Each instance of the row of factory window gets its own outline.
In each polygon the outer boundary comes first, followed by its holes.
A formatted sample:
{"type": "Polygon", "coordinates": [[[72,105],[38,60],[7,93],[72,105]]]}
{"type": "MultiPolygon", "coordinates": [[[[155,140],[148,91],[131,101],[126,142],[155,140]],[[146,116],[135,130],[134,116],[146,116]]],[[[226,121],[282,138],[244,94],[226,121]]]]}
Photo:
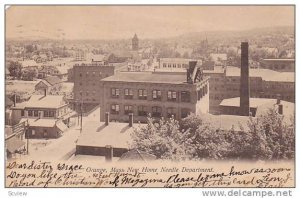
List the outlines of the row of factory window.
{"type": "Polygon", "coordinates": [[[171,67],[176,68],[187,68],[188,64],[184,64],[176,63],[178,64],[174,63],[172,64],[170,63],[166,64],[168,63],[163,63],[163,68],[173,68],[171,67]]]}
{"type": "MultiPolygon", "coordinates": [[[[213,100],[222,100],[226,98],[230,98],[234,96],[230,95],[219,94],[217,95],[210,95],[210,99],[213,100]]],[[[265,98],[276,99],[277,97],[277,95],[254,95],[250,97],[257,98],[265,98]]],[[[289,101],[294,97],[291,96],[281,96],[281,99],[289,101]]]]}
{"type": "MultiPolygon", "coordinates": [[[[28,117],[39,117],[42,115],[39,115],[39,110],[28,110],[27,113],[28,113],[28,117]]],[[[55,117],[55,111],[53,110],[44,110],[43,113],[43,117],[55,117]]],[[[21,110],[21,116],[25,116],[25,111],[23,110],[21,110]]]]}
{"type": "MultiPolygon", "coordinates": [[[[128,115],[130,113],[136,114],[138,116],[148,116],[149,114],[153,117],[163,117],[162,107],[158,106],[149,107],[147,106],[138,106],[137,108],[137,112],[135,112],[132,105],[124,105],[124,115],[128,115]]],[[[175,108],[167,108],[166,111],[166,117],[170,118],[172,117],[176,118],[177,114],[176,116],[177,109],[175,108]]],[[[120,113],[120,105],[118,104],[112,104],[111,107],[110,113],[114,115],[119,115],[120,113]]],[[[187,116],[190,112],[190,110],[186,108],[182,108],[184,109],[181,109],[181,118],[183,118],[187,116]]]]}
{"type": "MultiPolygon", "coordinates": [[[[168,102],[169,101],[178,101],[179,94],[181,94],[181,102],[190,102],[191,99],[190,92],[186,91],[182,91],[180,92],[169,90],[166,94],[168,102]]],[[[147,100],[148,95],[148,91],[145,89],[138,89],[138,99],[143,100],[147,100]]],[[[154,100],[158,100],[158,101],[162,100],[162,96],[163,94],[161,90],[152,90],[152,99],[154,100]]],[[[125,89],[124,90],[124,98],[127,99],[132,99],[134,98],[134,94],[132,89],[127,89],[129,88],[125,89]]],[[[121,90],[117,88],[112,88],[111,91],[111,97],[114,98],[119,98],[121,94],[121,90]]]]}
{"type": "Polygon", "coordinates": [[[79,73],[79,77],[84,77],[82,76],[89,77],[97,77],[95,76],[102,77],[108,77],[108,74],[104,74],[101,72],[96,72],[95,71],[91,72],[79,73]]]}

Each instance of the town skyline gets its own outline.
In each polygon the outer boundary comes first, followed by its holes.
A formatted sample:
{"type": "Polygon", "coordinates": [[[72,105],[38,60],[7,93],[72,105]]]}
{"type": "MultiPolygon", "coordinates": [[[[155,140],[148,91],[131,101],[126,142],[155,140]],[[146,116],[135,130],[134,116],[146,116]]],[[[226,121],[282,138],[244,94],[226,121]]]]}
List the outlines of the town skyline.
{"type": "Polygon", "coordinates": [[[174,37],[190,33],[199,32],[230,31],[244,31],[254,29],[288,26],[294,26],[294,6],[288,6],[222,6],[174,6],[158,6],[154,7],[144,6],[123,6],[119,7],[115,6],[86,6],[82,7],[78,6],[64,6],[60,7],[52,6],[43,7],[35,6],[17,6],[6,9],[6,37],[9,39],[27,38],[50,39],[84,40],[89,39],[110,40],[131,38],[134,33],[138,34],[140,38],[151,39],[157,39],[169,37],[174,37]],[[25,15],[27,20],[22,20],[25,15]],[[149,12],[154,13],[149,16],[149,12]]]}

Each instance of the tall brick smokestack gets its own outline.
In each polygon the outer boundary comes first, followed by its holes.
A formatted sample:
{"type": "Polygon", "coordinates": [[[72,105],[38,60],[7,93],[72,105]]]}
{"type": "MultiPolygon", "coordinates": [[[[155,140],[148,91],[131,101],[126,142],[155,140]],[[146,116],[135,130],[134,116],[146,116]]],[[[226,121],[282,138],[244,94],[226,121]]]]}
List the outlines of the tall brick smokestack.
{"type": "Polygon", "coordinates": [[[240,85],[240,115],[243,116],[249,116],[250,107],[249,100],[250,95],[249,92],[250,92],[249,85],[249,70],[248,51],[248,42],[242,42],[241,45],[241,66],[240,85]]]}

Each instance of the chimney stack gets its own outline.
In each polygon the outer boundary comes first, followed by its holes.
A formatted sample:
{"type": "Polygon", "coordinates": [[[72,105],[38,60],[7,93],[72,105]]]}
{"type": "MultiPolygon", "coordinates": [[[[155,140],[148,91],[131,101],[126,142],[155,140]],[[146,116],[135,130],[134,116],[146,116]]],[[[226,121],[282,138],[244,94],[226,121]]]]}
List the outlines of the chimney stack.
{"type": "Polygon", "coordinates": [[[250,104],[249,83],[249,70],[248,51],[248,42],[242,42],[241,45],[241,66],[240,85],[240,115],[243,116],[249,116],[250,106],[249,102],[250,104]]]}
{"type": "Polygon", "coordinates": [[[133,125],[133,113],[129,113],[129,127],[132,127],[133,125]]]}
{"type": "Polygon", "coordinates": [[[277,94],[277,99],[276,103],[278,106],[281,102],[281,95],[279,94],[277,94]]]}
{"type": "Polygon", "coordinates": [[[108,126],[109,124],[109,112],[105,112],[105,125],[108,126]]]}
{"type": "Polygon", "coordinates": [[[278,112],[281,116],[283,113],[283,105],[282,104],[278,104],[278,112]]]}
{"type": "Polygon", "coordinates": [[[108,162],[112,161],[113,155],[113,147],[110,145],[106,145],[105,149],[106,147],[105,154],[105,160],[108,162]]]}

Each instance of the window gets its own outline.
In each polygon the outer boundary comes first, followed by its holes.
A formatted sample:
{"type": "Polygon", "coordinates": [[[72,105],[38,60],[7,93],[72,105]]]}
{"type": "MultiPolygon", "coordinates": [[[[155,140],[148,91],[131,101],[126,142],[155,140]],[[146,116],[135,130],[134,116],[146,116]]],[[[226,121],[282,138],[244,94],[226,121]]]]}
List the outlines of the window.
{"type": "Polygon", "coordinates": [[[182,91],[181,94],[181,102],[190,102],[190,92],[186,91],[182,91]]]}
{"type": "Polygon", "coordinates": [[[167,67],[166,63],[163,63],[163,67],[166,68],[167,67]]]}
{"type": "Polygon", "coordinates": [[[111,106],[111,113],[114,114],[119,114],[119,105],[118,104],[114,104],[112,105],[111,106]]]}
{"type": "Polygon", "coordinates": [[[161,100],[161,91],[159,90],[153,90],[152,95],[153,100],[161,100]]]}
{"type": "Polygon", "coordinates": [[[184,118],[188,116],[190,112],[190,110],[188,109],[185,108],[181,109],[181,118],[184,118]]]}
{"type": "Polygon", "coordinates": [[[131,89],[125,89],[125,99],[132,99],[133,97],[133,90],[131,89]]]}
{"type": "Polygon", "coordinates": [[[55,111],[49,111],[49,117],[54,117],[55,113],[55,111]]]}
{"type": "Polygon", "coordinates": [[[33,111],[32,110],[28,110],[28,116],[33,116],[33,111]]]}
{"type": "Polygon", "coordinates": [[[176,68],[176,64],[173,64],[173,68],[176,68]]]}
{"type": "Polygon", "coordinates": [[[138,106],[138,116],[147,116],[147,110],[146,106],[138,106]]]}
{"type": "Polygon", "coordinates": [[[177,92],[175,91],[168,91],[167,95],[168,93],[168,101],[176,101],[177,97],[177,92]]]}
{"type": "Polygon", "coordinates": [[[43,132],[44,137],[47,137],[48,135],[47,129],[44,129],[43,132]]]}
{"type": "Polygon", "coordinates": [[[82,83],[80,81],[79,86],[82,86],[82,83]]]}
{"type": "Polygon", "coordinates": [[[115,98],[119,98],[119,89],[113,88],[111,90],[112,97],[115,98]]]}
{"type": "Polygon", "coordinates": [[[93,72],[93,77],[95,77],[95,72],[93,72]]]}
{"type": "Polygon", "coordinates": [[[32,129],[31,132],[32,135],[35,135],[36,134],[34,129],[32,129]]]}
{"type": "Polygon", "coordinates": [[[86,72],[86,77],[90,76],[89,75],[89,72],[86,72]]]}
{"type": "Polygon", "coordinates": [[[153,107],[152,108],[152,116],[155,117],[161,117],[161,107],[155,106],[153,107]]]}
{"type": "Polygon", "coordinates": [[[80,73],[79,76],[82,77],[82,73],[80,73]]]}
{"type": "Polygon", "coordinates": [[[24,116],[24,110],[21,110],[21,116],[24,116]]]}
{"type": "Polygon", "coordinates": [[[140,99],[146,100],[147,98],[147,90],[143,89],[140,89],[138,90],[139,98],[140,99]]]}
{"type": "Polygon", "coordinates": [[[124,108],[124,112],[127,116],[128,114],[134,112],[132,110],[132,106],[130,105],[125,105],[124,108]]]}
{"type": "Polygon", "coordinates": [[[176,113],[174,108],[167,108],[167,117],[169,118],[173,118],[171,117],[176,118],[176,113]]]}

